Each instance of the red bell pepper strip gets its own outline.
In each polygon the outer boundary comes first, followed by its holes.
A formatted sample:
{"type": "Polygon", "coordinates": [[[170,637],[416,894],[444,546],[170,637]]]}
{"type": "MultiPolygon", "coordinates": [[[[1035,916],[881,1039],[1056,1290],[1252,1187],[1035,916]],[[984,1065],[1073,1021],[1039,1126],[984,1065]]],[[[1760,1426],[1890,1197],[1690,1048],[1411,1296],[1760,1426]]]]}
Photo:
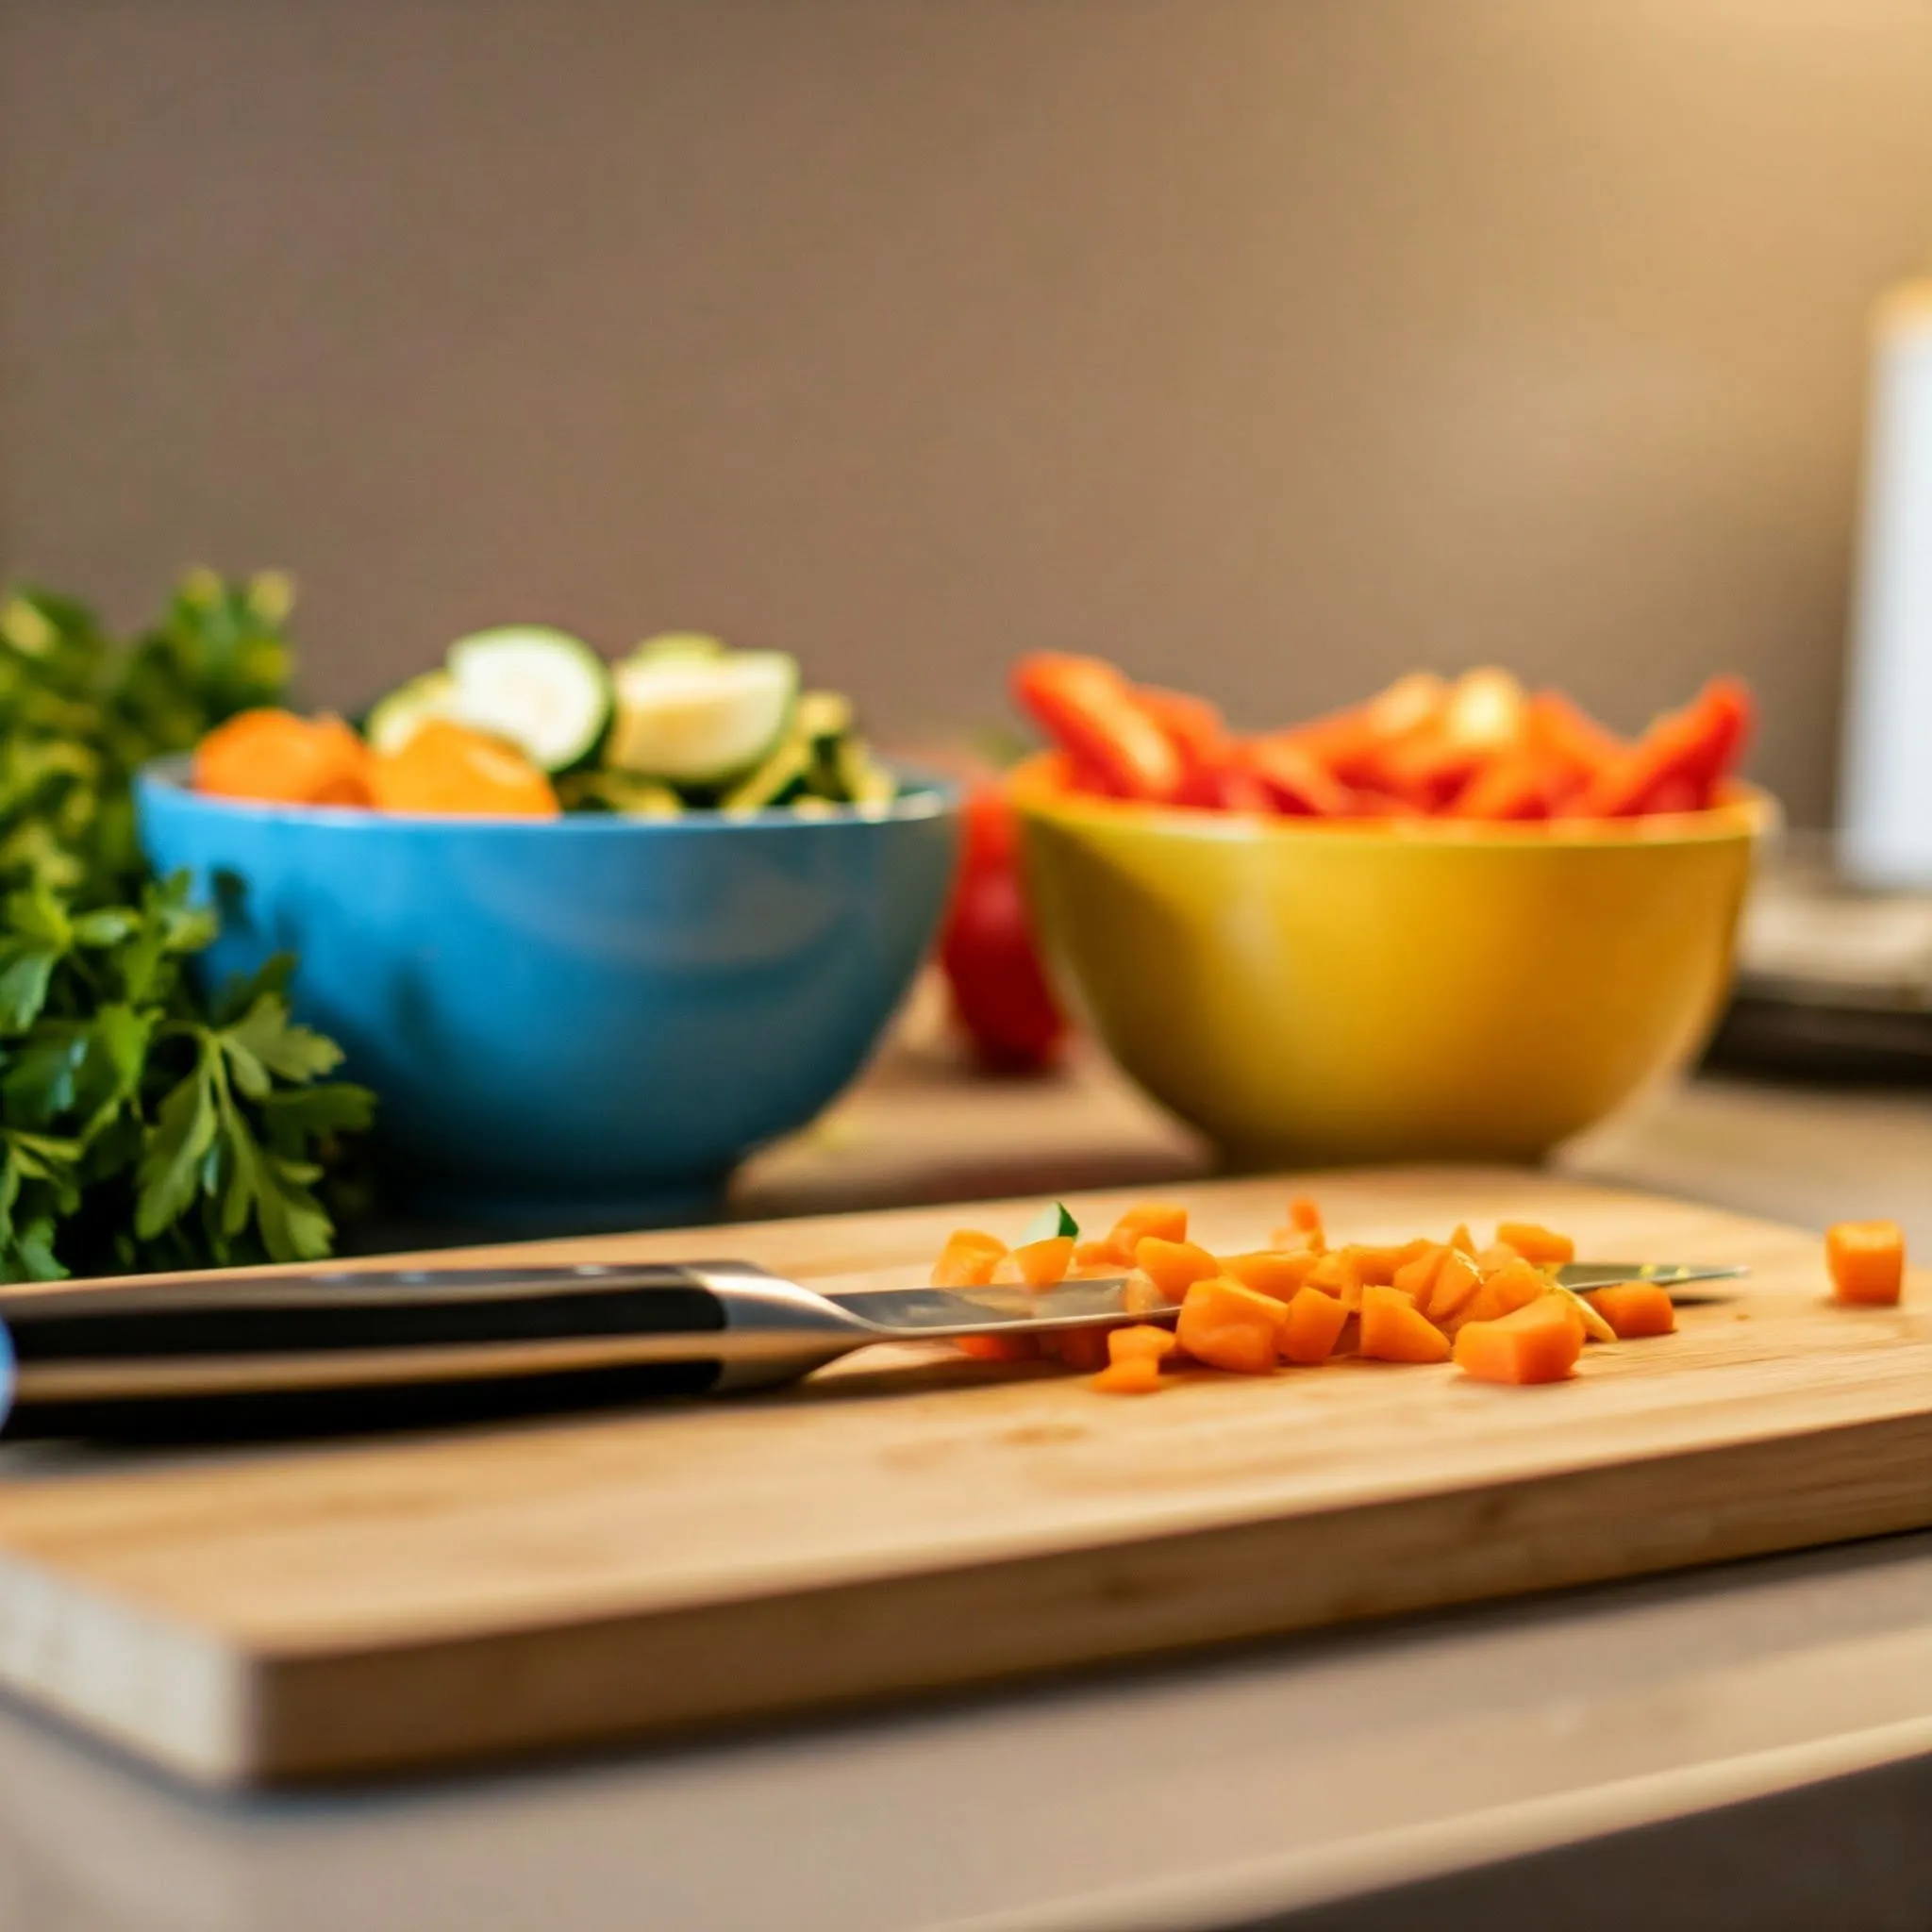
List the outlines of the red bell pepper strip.
{"type": "Polygon", "coordinates": [[[1174,802],[1185,791],[1189,770],[1180,750],[1162,724],[1139,701],[1135,690],[1115,668],[1099,659],[1054,654],[1036,654],[1022,660],[1013,675],[1017,699],[1080,768],[1090,769],[1103,776],[1108,789],[1127,797],[1155,802],[1174,802]]]}

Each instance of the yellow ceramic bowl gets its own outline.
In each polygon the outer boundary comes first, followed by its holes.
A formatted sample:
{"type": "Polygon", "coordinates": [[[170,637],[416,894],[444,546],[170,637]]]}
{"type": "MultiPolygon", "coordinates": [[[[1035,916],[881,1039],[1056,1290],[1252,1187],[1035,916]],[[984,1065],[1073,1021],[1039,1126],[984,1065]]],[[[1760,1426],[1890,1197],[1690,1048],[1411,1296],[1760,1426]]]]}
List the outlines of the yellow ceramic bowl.
{"type": "Polygon", "coordinates": [[[1715,1021],[1730,977],[1734,937],[1757,841],[1776,820],[1771,800],[1751,791],[1712,811],[1556,828],[1428,822],[1341,824],[1153,808],[1065,792],[1045,758],[1015,775],[1029,898],[1060,982],[1124,1069],[1153,1095],[1244,1161],[1291,1164],[1444,1157],[1531,1159],[1605,1115],[1649,1079],[1687,1061],[1715,1021]]]}

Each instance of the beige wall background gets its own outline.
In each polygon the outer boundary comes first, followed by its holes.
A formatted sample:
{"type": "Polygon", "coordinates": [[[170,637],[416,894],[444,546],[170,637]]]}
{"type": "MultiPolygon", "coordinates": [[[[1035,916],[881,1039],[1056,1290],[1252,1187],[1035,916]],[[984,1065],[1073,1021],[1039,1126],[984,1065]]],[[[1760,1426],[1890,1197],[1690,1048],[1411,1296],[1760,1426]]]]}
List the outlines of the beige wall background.
{"type": "Polygon", "coordinates": [[[1758,764],[1803,822],[1828,812],[1872,295],[1932,254],[1932,7],[1924,0],[0,0],[0,566],[90,591],[126,618],[186,559],[297,572],[311,692],[352,704],[483,622],[541,616],[616,647],[669,625],[794,647],[894,735],[999,716],[1004,662],[1033,644],[1106,650],[1140,673],[1205,688],[1257,723],[1342,701],[1409,665],[1504,660],[1633,724],[1722,665],[1757,677],[1769,711],[1758,764]]]}

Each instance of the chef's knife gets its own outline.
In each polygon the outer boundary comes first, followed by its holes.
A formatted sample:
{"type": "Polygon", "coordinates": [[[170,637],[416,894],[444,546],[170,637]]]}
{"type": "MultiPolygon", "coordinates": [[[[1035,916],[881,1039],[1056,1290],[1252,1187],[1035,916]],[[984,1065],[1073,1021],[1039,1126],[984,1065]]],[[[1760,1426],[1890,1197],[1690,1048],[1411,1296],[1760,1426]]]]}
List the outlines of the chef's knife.
{"type": "MultiPolygon", "coordinates": [[[[1123,1277],[1072,1281],[1050,1290],[898,1288],[822,1293],[742,1262],[529,1268],[437,1268],[275,1274],[234,1273],[142,1284],[0,1291],[0,1409],[8,1435],[203,1438],[392,1427],[758,1389],[793,1380],[870,1343],[1108,1326],[1127,1320],[1174,1321],[1174,1306],[1142,1307],[1147,1283],[1123,1277]]],[[[1558,1271],[1573,1287],[1644,1278],[1669,1286],[1740,1274],[1743,1269],[1591,1264],[1558,1271]]]]}

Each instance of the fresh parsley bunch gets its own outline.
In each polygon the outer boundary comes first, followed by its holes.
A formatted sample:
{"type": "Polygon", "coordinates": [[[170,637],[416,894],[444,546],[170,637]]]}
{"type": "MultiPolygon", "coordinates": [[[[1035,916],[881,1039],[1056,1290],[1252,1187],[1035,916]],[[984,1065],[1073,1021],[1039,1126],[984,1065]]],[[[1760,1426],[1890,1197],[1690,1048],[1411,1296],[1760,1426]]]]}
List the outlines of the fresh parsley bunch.
{"type": "Polygon", "coordinates": [[[148,879],[135,840],[131,776],[149,757],[187,748],[226,715],[282,698],[291,665],[283,629],[291,601],[285,579],[263,575],[239,586],[200,571],[184,580],[157,625],[125,645],[111,639],[83,604],[27,590],[0,604],[0,883],[6,917],[0,941],[0,1279],[320,1257],[330,1251],[334,1226],[317,1189],[342,1137],[367,1127],[374,1099],[361,1088],[323,1082],[342,1058],[333,1041],[291,1022],[286,990],[293,962],[282,958],[210,1004],[199,996],[187,966],[218,934],[215,912],[189,904],[186,879],[148,879]]]}

